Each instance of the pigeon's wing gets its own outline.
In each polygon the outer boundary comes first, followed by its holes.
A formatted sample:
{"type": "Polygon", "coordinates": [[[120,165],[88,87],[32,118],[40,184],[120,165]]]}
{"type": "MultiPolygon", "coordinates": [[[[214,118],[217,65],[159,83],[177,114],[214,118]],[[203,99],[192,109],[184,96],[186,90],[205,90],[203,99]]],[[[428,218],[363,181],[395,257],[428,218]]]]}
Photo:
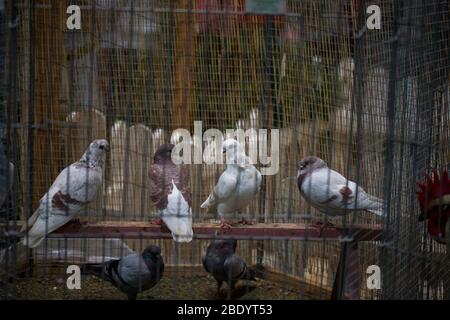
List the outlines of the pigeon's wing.
{"type": "Polygon", "coordinates": [[[155,164],[153,164],[150,168],[148,175],[149,177],[149,185],[150,197],[154,205],[159,209],[164,209],[167,207],[168,195],[171,190],[167,187],[168,181],[166,173],[163,166],[155,164]]]}
{"type": "Polygon", "coordinates": [[[204,267],[204,268],[208,273],[212,273],[211,272],[210,268],[208,268],[208,263],[210,252],[211,252],[213,247],[212,243],[210,243],[207,248],[205,253],[202,258],[202,263],[204,267]]]}
{"type": "Polygon", "coordinates": [[[188,166],[186,165],[181,165],[179,168],[179,179],[175,180],[174,180],[177,187],[181,192],[186,202],[188,203],[189,207],[192,207],[192,195],[190,187],[190,171],[188,166]]]}
{"type": "Polygon", "coordinates": [[[124,284],[137,289],[147,287],[152,280],[152,276],[150,271],[142,258],[141,254],[135,253],[136,254],[131,254],[121,259],[118,266],[118,272],[120,279],[124,284]]]}
{"type": "Polygon", "coordinates": [[[240,257],[236,255],[232,255],[227,258],[226,259],[224,263],[224,269],[225,275],[227,279],[236,280],[244,278],[247,273],[247,266],[244,260],[240,257]]]}
{"type": "Polygon", "coordinates": [[[384,201],[373,196],[368,194],[362,187],[358,186],[355,182],[350,180],[346,180],[343,176],[336,172],[332,171],[331,179],[334,187],[333,189],[338,198],[334,201],[334,205],[343,209],[354,210],[368,210],[376,214],[382,215],[383,213],[384,201]]]}
{"type": "Polygon", "coordinates": [[[93,200],[101,184],[102,172],[100,168],[89,169],[76,163],[64,169],[57,178],[49,190],[42,198],[39,206],[33,216],[29,218],[28,223],[31,228],[28,232],[27,237],[25,237],[23,243],[31,247],[37,247],[44,238],[45,235],[52,232],[65,224],[86,205],[93,200]]]}
{"type": "MultiPolygon", "coordinates": [[[[310,199],[316,204],[321,207],[326,208],[342,210],[360,210],[367,209],[367,210],[379,208],[382,204],[382,200],[376,198],[369,195],[353,181],[347,179],[336,171],[328,169],[323,170],[319,170],[311,175],[311,185],[310,199]]],[[[310,183],[308,179],[303,183],[310,183]]]]}
{"type": "Polygon", "coordinates": [[[305,179],[302,185],[302,191],[311,202],[320,208],[339,209],[345,208],[345,207],[352,199],[356,185],[349,180],[347,184],[347,179],[335,171],[329,169],[315,170],[310,176],[305,179]]]}
{"type": "Polygon", "coordinates": [[[203,262],[204,267],[207,272],[213,275],[216,280],[225,280],[224,269],[224,256],[221,256],[220,253],[215,250],[210,250],[204,257],[202,262],[203,262]]]}
{"type": "Polygon", "coordinates": [[[163,209],[167,207],[167,197],[172,191],[172,180],[182,193],[185,200],[191,208],[192,204],[192,196],[190,186],[190,174],[188,166],[184,165],[179,166],[172,164],[163,165],[159,164],[153,164],[148,172],[149,180],[149,186],[150,196],[153,202],[158,209],[163,209]]]}
{"type": "Polygon", "coordinates": [[[345,177],[336,172],[332,170],[326,169],[317,170],[312,173],[307,177],[305,179],[302,184],[302,191],[313,203],[320,204],[324,204],[333,205],[338,202],[342,199],[342,195],[339,191],[341,185],[345,185],[346,181],[345,177]]]}
{"type": "Polygon", "coordinates": [[[202,207],[208,207],[224,201],[230,197],[235,191],[237,183],[237,176],[227,171],[223,172],[218,181],[212,192],[209,196],[207,200],[202,204],[202,207]]]}

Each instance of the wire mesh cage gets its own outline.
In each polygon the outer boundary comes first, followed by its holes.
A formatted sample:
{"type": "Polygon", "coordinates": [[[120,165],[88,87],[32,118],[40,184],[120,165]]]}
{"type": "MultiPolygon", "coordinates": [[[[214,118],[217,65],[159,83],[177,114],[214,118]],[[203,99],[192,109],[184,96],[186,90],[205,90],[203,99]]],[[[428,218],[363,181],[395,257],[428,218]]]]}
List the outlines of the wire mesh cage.
{"type": "MultiPolygon", "coordinates": [[[[44,0],[0,1],[0,116],[2,191],[6,195],[0,211],[1,235],[0,296],[5,299],[118,299],[127,297],[105,280],[86,275],[79,291],[66,287],[66,266],[100,263],[122,259],[151,245],[159,246],[166,267],[158,285],[140,294],[141,298],[176,299],[211,299],[216,282],[204,269],[202,257],[213,239],[238,239],[237,253],[256,274],[256,282],[243,281],[227,296],[256,299],[450,299],[449,233],[437,242],[430,233],[430,223],[417,221],[423,209],[417,198],[417,184],[433,171],[446,172],[450,162],[450,6],[447,0],[357,0],[321,1],[182,0],[172,1],[90,0],[68,1],[44,0]],[[206,137],[208,130],[243,130],[248,154],[264,138],[269,146],[269,162],[254,161],[259,171],[275,168],[275,174],[262,174],[260,190],[238,215],[245,213],[254,224],[233,226],[229,231],[218,228],[217,211],[200,208],[227,167],[227,163],[205,163],[211,141],[206,137]],[[149,176],[157,150],[163,143],[179,143],[179,128],[191,133],[191,159],[200,148],[199,162],[188,164],[194,239],[188,243],[174,242],[170,233],[152,222],[159,216],[159,208],[152,200],[149,176]],[[75,205],[61,195],[48,201],[45,196],[62,169],[79,160],[94,139],[105,139],[109,145],[96,197],[79,207],[77,218],[48,233],[36,249],[20,245],[34,211],[46,201],[75,205]],[[301,158],[314,155],[324,160],[328,166],[385,203],[383,215],[347,210],[323,230],[315,225],[325,217],[299,190],[297,172],[301,158]],[[379,7],[381,28],[368,28],[369,6],[379,7]],[[79,8],[80,28],[69,29],[69,20],[76,11],[67,10],[71,5],[79,8]],[[374,288],[368,284],[371,267],[377,267],[381,276],[374,288]],[[13,163],[15,169],[9,174],[9,162],[13,163]]],[[[439,230],[445,230],[449,205],[439,202],[439,230]]],[[[445,190],[448,181],[443,178],[439,190],[445,190]]]]}

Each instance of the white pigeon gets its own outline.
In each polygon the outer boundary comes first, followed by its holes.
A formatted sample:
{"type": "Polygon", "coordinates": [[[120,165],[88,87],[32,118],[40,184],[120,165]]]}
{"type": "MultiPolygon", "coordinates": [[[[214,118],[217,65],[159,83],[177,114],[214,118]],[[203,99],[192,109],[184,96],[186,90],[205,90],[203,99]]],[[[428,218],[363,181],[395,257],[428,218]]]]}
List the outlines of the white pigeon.
{"type": "Polygon", "coordinates": [[[176,165],[172,160],[171,156],[174,144],[164,144],[159,147],[154,156],[154,163],[150,168],[149,173],[149,188],[151,198],[163,222],[171,232],[174,241],[179,242],[189,242],[193,239],[191,199],[192,197],[189,183],[190,179],[190,172],[188,166],[184,165],[176,165]]]}
{"type": "Polygon", "coordinates": [[[379,216],[384,216],[385,204],[383,200],[368,194],[359,186],[355,182],[348,180],[343,176],[337,172],[328,168],[327,164],[320,158],[314,156],[310,156],[302,159],[299,164],[297,176],[297,182],[300,192],[306,201],[321,212],[329,216],[335,216],[342,215],[356,211],[365,210],[379,216]]]}
{"type": "Polygon", "coordinates": [[[262,179],[261,174],[251,163],[250,158],[246,156],[243,146],[237,141],[233,139],[226,139],[222,145],[222,151],[227,154],[227,167],[220,177],[213,191],[201,206],[201,208],[215,208],[220,218],[222,227],[228,227],[232,226],[225,219],[227,214],[238,212],[251,203],[260,189],[262,179]]]}
{"type": "Polygon", "coordinates": [[[46,235],[61,227],[73,218],[79,211],[87,206],[90,202],[94,200],[102,181],[103,170],[105,162],[105,152],[109,150],[109,145],[106,140],[100,139],[92,142],[80,160],[65,168],[58,176],[46,194],[41,198],[39,206],[32,216],[28,220],[28,224],[22,227],[23,231],[28,226],[29,228],[23,241],[24,245],[34,249],[44,240],[46,235]]]}

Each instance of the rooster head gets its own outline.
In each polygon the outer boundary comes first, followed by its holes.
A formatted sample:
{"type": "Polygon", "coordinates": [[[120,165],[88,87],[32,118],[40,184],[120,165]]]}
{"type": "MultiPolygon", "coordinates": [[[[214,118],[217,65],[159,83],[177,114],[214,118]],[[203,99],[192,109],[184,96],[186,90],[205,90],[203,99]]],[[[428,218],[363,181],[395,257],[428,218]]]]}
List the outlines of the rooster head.
{"type": "Polygon", "coordinates": [[[427,220],[427,228],[428,232],[432,238],[441,243],[445,243],[446,236],[446,225],[450,216],[450,182],[447,171],[443,171],[440,177],[437,171],[435,171],[429,176],[427,176],[425,181],[417,183],[420,190],[416,193],[421,212],[419,217],[419,221],[427,220]]]}

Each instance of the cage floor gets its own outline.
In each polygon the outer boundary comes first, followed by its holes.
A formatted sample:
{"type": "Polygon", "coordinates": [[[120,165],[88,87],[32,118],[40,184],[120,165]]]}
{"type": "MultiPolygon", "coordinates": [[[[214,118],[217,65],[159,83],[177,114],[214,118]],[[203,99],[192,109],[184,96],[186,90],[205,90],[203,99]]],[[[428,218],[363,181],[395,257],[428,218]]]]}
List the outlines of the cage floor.
{"type": "MultiPolygon", "coordinates": [[[[66,286],[67,275],[64,268],[58,267],[52,267],[46,271],[42,268],[34,271],[33,278],[20,278],[3,288],[3,294],[7,291],[8,298],[24,300],[48,299],[81,300],[111,300],[126,299],[126,295],[122,293],[109,283],[92,276],[82,276],[80,290],[69,290],[66,286]]],[[[137,299],[193,299],[197,300],[214,299],[216,283],[212,276],[205,273],[204,275],[194,274],[173,274],[165,275],[158,285],[139,295],[137,299]]],[[[299,300],[326,299],[325,295],[320,297],[312,290],[304,289],[288,288],[285,284],[258,278],[257,281],[240,281],[232,294],[232,299],[271,300],[299,300]]],[[[227,299],[228,287],[224,284],[221,291],[221,298],[227,299]]]]}

